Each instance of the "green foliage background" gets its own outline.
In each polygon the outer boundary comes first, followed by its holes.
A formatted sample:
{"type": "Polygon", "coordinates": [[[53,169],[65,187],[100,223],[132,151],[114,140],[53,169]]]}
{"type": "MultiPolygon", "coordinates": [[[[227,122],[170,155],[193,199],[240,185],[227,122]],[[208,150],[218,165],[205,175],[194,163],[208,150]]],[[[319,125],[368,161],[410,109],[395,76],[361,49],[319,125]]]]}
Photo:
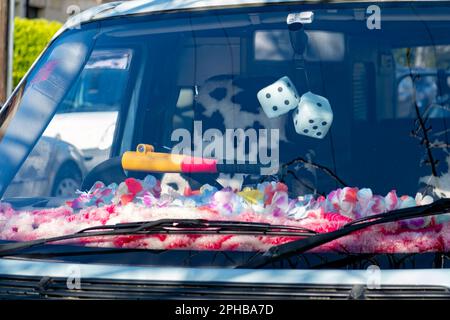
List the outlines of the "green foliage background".
{"type": "Polygon", "coordinates": [[[42,19],[32,19],[34,20],[19,18],[15,18],[14,35],[13,79],[14,86],[16,86],[51,39],[56,32],[62,27],[61,23],[57,22],[52,22],[42,19]]]}

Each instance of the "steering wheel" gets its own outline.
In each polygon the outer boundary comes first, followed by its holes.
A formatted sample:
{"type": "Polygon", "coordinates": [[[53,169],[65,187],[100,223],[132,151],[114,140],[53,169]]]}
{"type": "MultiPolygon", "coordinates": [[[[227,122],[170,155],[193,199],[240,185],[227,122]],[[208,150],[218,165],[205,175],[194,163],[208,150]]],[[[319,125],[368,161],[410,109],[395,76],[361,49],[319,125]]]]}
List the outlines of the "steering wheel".
{"type": "Polygon", "coordinates": [[[101,163],[92,169],[84,179],[81,187],[81,191],[89,191],[96,182],[101,181],[107,185],[114,183],[119,183],[123,181],[128,178],[125,172],[122,167],[121,161],[121,157],[113,157],[101,163]]]}

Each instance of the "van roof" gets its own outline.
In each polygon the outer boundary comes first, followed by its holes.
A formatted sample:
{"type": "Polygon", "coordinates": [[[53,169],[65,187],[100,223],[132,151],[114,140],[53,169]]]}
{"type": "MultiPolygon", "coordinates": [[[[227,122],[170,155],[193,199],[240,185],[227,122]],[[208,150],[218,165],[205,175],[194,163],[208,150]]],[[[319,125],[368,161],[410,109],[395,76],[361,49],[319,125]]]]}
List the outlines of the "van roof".
{"type": "MultiPolygon", "coordinates": [[[[246,6],[255,6],[263,4],[277,4],[295,2],[309,4],[320,3],[324,0],[308,0],[304,1],[294,0],[133,0],[131,1],[117,1],[103,4],[87,10],[69,20],[74,20],[78,23],[82,23],[94,20],[120,16],[174,11],[200,9],[210,9],[227,7],[246,6]]],[[[327,0],[328,3],[357,2],[390,2],[385,0],[377,1],[361,0],[357,1],[353,0],[327,0]]]]}

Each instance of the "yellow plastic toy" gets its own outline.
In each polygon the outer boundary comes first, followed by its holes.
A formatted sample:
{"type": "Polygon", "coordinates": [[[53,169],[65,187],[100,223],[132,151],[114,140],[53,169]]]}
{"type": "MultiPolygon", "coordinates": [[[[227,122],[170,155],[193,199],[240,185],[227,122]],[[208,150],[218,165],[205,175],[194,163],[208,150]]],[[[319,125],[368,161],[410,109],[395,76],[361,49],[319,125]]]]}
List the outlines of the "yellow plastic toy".
{"type": "Polygon", "coordinates": [[[196,158],[184,155],[163,153],[154,152],[154,147],[151,145],[139,144],[135,152],[125,152],[121,159],[123,170],[130,171],[166,173],[182,173],[205,172],[217,172],[217,161],[213,159],[196,158]]]}

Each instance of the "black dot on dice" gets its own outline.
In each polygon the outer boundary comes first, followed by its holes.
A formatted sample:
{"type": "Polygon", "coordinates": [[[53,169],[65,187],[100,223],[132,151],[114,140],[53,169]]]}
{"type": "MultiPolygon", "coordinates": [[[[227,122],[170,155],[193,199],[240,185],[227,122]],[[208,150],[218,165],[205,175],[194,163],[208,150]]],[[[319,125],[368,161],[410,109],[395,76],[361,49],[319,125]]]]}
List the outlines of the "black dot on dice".
{"type": "Polygon", "coordinates": [[[287,81],[287,86],[290,87],[291,87],[291,84],[288,82],[287,81]]]}
{"type": "Polygon", "coordinates": [[[323,134],[320,132],[319,132],[315,135],[320,136],[323,134]]]}
{"type": "Polygon", "coordinates": [[[289,105],[290,104],[289,100],[285,100],[284,104],[285,102],[285,105],[289,105]]]}
{"type": "Polygon", "coordinates": [[[281,88],[280,86],[278,89],[279,92],[282,92],[283,90],[282,86],[281,88]]]}
{"type": "Polygon", "coordinates": [[[278,107],[277,106],[273,106],[273,111],[277,111],[278,109],[278,107]]]}
{"type": "Polygon", "coordinates": [[[267,93],[266,96],[267,99],[271,98],[271,94],[267,93]]]}
{"type": "Polygon", "coordinates": [[[325,126],[327,125],[327,122],[323,121],[325,122],[322,122],[322,125],[325,126]]]}
{"type": "Polygon", "coordinates": [[[318,126],[313,126],[313,129],[316,130],[318,129],[318,126]]]}
{"type": "Polygon", "coordinates": [[[303,130],[304,133],[306,134],[310,131],[307,129],[303,130]]]}
{"type": "Polygon", "coordinates": [[[322,104],[318,102],[317,105],[318,107],[322,107],[322,104]]]}
{"type": "Polygon", "coordinates": [[[314,120],[309,120],[309,123],[312,123],[310,124],[314,123],[314,120]]]}
{"type": "Polygon", "coordinates": [[[295,125],[299,124],[298,123],[298,120],[295,120],[295,125]]]}

